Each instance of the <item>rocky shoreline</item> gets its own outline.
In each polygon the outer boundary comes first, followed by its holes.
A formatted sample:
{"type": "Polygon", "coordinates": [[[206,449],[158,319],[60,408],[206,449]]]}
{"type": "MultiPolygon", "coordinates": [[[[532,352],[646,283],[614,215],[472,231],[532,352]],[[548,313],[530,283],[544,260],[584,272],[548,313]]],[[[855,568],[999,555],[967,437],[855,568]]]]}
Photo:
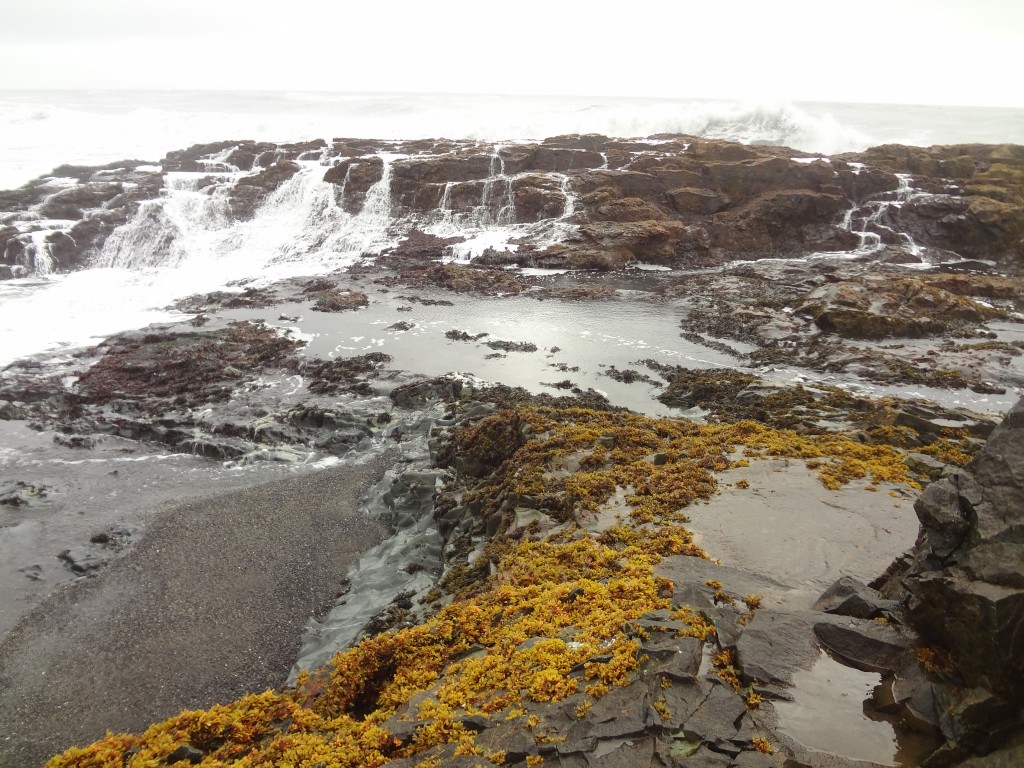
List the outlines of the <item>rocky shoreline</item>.
{"type": "MultiPolygon", "coordinates": [[[[30,269],[73,269],[112,251],[126,253],[168,172],[222,197],[234,221],[257,217],[316,161],[343,215],[356,218],[379,202],[386,181],[393,243],[343,273],[249,284],[178,301],[177,309],[193,319],[125,333],[72,355],[62,353],[16,361],[0,374],[0,417],[85,458],[111,444],[159,451],[224,468],[296,467],[326,456],[358,476],[359,465],[386,460],[390,468],[361,501],[365,525],[385,526],[389,538],[368,549],[366,541],[330,605],[321,605],[274,674],[298,662],[268,693],[242,688],[188,706],[215,706],[171,717],[182,704],[118,727],[141,731],[149,720],[170,717],[139,735],[85,735],[100,723],[0,743],[0,765],[38,761],[76,741],[100,740],[70,749],[47,765],[902,766],[1011,765],[1024,738],[1018,694],[1004,683],[1020,677],[1020,404],[1010,410],[1024,381],[1022,147],[879,147],[858,155],[808,158],[782,147],[749,147],[691,137],[560,137],[535,146],[335,140],[331,145],[256,145],[237,141],[169,153],[160,169],[58,169],[52,179],[0,194],[8,277],[30,269]],[[481,232],[510,226],[513,247],[482,247],[481,232]],[[852,711],[836,695],[864,703],[852,711]]],[[[151,536],[93,531],[94,539],[60,553],[76,583],[47,598],[0,644],[0,676],[44,662],[16,639],[57,604],[82,605],[96,584],[131,584],[130,571],[151,536]]],[[[5,531],[21,531],[64,491],[30,473],[0,485],[5,531]]],[[[4,577],[25,580],[32,551],[4,577]]],[[[18,711],[19,687],[0,709],[18,711]]],[[[296,486],[314,489],[317,471],[296,486]]]]}

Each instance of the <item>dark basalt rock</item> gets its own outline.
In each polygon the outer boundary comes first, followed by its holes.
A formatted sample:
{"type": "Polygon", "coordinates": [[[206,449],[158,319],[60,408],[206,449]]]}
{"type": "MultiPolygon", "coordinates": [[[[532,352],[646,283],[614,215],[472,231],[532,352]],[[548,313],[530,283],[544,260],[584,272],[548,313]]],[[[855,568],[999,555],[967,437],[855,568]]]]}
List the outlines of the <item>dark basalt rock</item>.
{"type": "Polygon", "coordinates": [[[340,204],[347,213],[356,214],[361,212],[368,190],[383,177],[383,162],[380,157],[370,156],[344,160],[327,171],[324,176],[324,181],[339,185],[340,204]]]}
{"type": "Polygon", "coordinates": [[[264,366],[281,365],[300,344],[282,336],[273,330],[257,323],[241,322],[232,324],[224,331],[201,333],[158,332],[125,334],[101,346],[105,354],[79,378],[77,390],[85,402],[95,403],[134,398],[194,398],[200,402],[210,402],[221,391],[226,397],[225,382],[238,378],[241,370],[252,376],[264,366]]]}
{"type": "Polygon", "coordinates": [[[286,160],[274,163],[257,174],[243,177],[237,181],[231,189],[228,202],[232,215],[237,219],[244,220],[252,218],[258,208],[272,192],[276,190],[298,172],[300,167],[296,162],[286,160]]]}
{"type": "Polygon", "coordinates": [[[368,297],[364,293],[339,289],[333,289],[317,294],[316,300],[312,306],[313,311],[324,312],[340,312],[360,309],[369,305],[368,297]]]}
{"type": "MultiPolygon", "coordinates": [[[[441,140],[392,141],[343,139],[286,144],[235,140],[196,145],[170,153],[161,161],[163,171],[206,172],[206,186],[225,185],[232,218],[250,219],[269,194],[297,172],[296,160],[317,160],[328,166],[323,179],[334,185],[337,204],[352,216],[362,212],[368,191],[384,177],[383,151],[408,155],[391,162],[390,197],[394,216],[405,228],[414,215],[435,222],[438,216],[505,217],[517,223],[554,222],[569,235],[554,245],[525,242],[515,251],[489,255],[492,263],[611,271],[637,260],[673,265],[708,266],[741,259],[804,255],[811,251],[851,250],[860,240],[843,225],[844,214],[857,207],[852,222],[880,236],[884,248],[868,258],[891,263],[922,262],[923,256],[904,247],[907,235],[926,249],[929,259],[965,257],[1019,272],[1024,268],[1024,200],[1020,192],[1024,169],[1024,151],[1020,147],[971,145],[923,148],[889,146],[808,162],[795,150],[673,135],[660,136],[657,143],[592,136],[555,137],[538,144],[494,144],[441,140]],[[910,174],[913,192],[894,206],[896,189],[907,190],[896,174],[910,174]],[[250,173],[240,178],[225,177],[240,170],[250,173]]],[[[63,190],[45,178],[0,196],[0,209],[73,220],[73,230],[50,243],[58,270],[78,268],[96,253],[112,230],[135,215],[140,201],[159,197],[162,173],[136,172],[128,162],[93,168],[65,167],[53,173],[80,179],[79,185],[63,190]]],[[[24,233],[0,233],[5,278],[15,276],[15,265],[31,272],[36,266],[25,252],[24,233]]]]}
{"type": "Polygon", "coordinates": [[[897,605],[896,601],[887,600],[881,597],[876,590],[848,576],[844,576],[831,585],[819,598],[813,606],[814,610],[863,619],[873,619],[881,617],[895,609],[897,605]]]}
{"type": "Polygon", "coordinates": [[[473,293],[492,296],[499,295],[516,295],[530,287],[519,278],[505,270],[496,268],[481,268],[453,263],[445,264],[407,270],[394,277],[382,278],[377,281],[386,285],[406,285],[416,287],[434,286],[458,293],[473,293]]]}
{"type": "Polygon", "coordinates": [[[948,652],[955,674],[944,686],[940,702],[947,745],[933,765],[949,765],[971,754],[985,754],[999,747],[1011,735],[1024,736],[1024,641],[1020,629],[1024,624],[1024,400],[1019,401],[991,435],[985,447],[964,470],[931,484],[915,505],[922,531],[913,551],[904,562],[895,564],[881,585],[883,593],[903,600],[907,617],[928,644],[948,652]]]}

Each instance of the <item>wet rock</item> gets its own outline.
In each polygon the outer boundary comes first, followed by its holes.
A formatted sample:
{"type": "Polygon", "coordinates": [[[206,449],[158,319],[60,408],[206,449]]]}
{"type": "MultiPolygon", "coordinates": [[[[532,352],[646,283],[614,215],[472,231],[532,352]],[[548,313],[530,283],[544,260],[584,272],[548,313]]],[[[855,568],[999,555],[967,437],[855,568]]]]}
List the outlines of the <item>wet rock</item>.
{"type": "Polygon", "coordinates": [[[965,470],[931,484],[915,505],[923,531],[909,559],[895,565],[881,589],[904,601],[907,616],[927,644],[947,652],[960,681],[946,683],[941,689],[939,709],[948,743],[945,750],[949,758],[989,752],[1012,734],[1024,735],[1020,726],[1024,695],[1016,682],[1024,677],[1024,650],[1018,629],[1024,624],[1024,399],[1016,404],[965,470]]]}
{"type": "Polygon", "coordinates": [[[114,338],[99,347],[103,354],[97,363],[86,370],[78,380],[76,389],[89,403],[103,403],[128,397],[167,398],[192,398],[206,402],[225,398],[230,390],[224,387],[225,369],[231,367],[250,376],[267,367],[281,364],[301,345],[258,323],[243,322],[232,324],[224,331],[185,333],[161,331],[129,333],[114,338]]]}
{"type": "Polygon", "coordinates": [[[242,440],[201,434],[197,434],[181,440],[173,446],[180,452],[222,461],[225,461],[238,458],[246,454],[250,449],[250,445],[242,440]]]}
{"type": "Polygon", "coordinates": [[[918,337],[941,333],[958,321],[975,323],[997,316],[998,312],[920,280],[905,279],[894,281],[847,281],[814,289],[795,305],[795,311],[810,318],[821,330],[851,338],[878,339],[892,336],[903,337],[918,337]]]}
{"type": "Polygon", "coordinates": [[[917,453],[908,453],[904,460],[904,464],[921,476],[933,479],[938,479],[947,469],[947,465],[943,462],[929,455],[917,453]]]}
{"type": "Polygon", "coordinates": [[[958,768],[1016,768],[1024,763],[1024,744],[1018,744],[1006,748],[1000,749],[983,756],[973,757],[960,763],[958,768]]]}
{"type": "Polygon", "coordinates": [[[571,286],[548,289],[544,289],[536,294],[538,298],[550,298],[564,300],[605,300],[615,298],[619,293],[610,286],[595,284],[571,286]]]}
{"type": "Polygon", "coordinates": [[[829,587],[813,605],[814,610],[862,619],[874,619],[894,610],[898,602],[882,598],[877,591],[849,576],[843,576],[829,587]]]}
{"type": "Polygon", "coordinates": [[[676,211],[681,214],[710,215],[716,213],[729,205],[729,199],[709,189],[687,187],[672,190],[669,194],[676,211]]]}
{"type": "Polygon", "coordinates": [[[212,312],[221,309],[237,309],[241,308],[252,309],[263,308],[275,305],[281,301],[271,290],[250,287],[238,292],[218,291],[186,297],[175,302],[174,306],[184,312],[212,312]]]}
{"type": "Polygon", "coordinates": [[[766,193],[741,206],[731,208],[714,215],[709,228],[712,247],[733,251],[770,256],[816,249],[842,248],[851,244],[848,236],[838,230],[834,223],[842,214],[846,201],[842,195],[802,190],[787,190],[766,193]]]}
{"type": "Polygon", "coordinates": [[[368,297],[362,292],[338,289],[335,289],[316,294],[316,300],[312,306],[313,311],[333,313],[360,309],[369,305],[368,297]]]}
{"type": "Polygon", "coordinates": [[[58,192],[47,198],[40,211],[46,218],[75,220],[83,218],[86,210],[100,207],[124,191],[123,185],[119,183],[94,183],[80,184],[58,192]]]}
{"type": "Polygon", "coordinates": [[[813,629],[816,621],[813,615],[782,612],[762,609],[757,611],[735,642],[737,661],[745,677],[761,685],[771,686],[780,691],[794,684],[794,675],[797,671],[810,668],[820,653],[815,640],[813,629]]]}
{"type": "Polygon", "coordinates": [[[439,377],[433,379],[401,385],[392,390],[389,396],[396,406],[409,409],[418,408],[435,401],[450,402],[459,400],[466,384],[460,379],[455,377],[439,377]]]}
{"type": "Polygon", "coordinates": [[[49,487],[42,485],[38,485],[21,481],[0,481],[0,506],[18,507],[34,504],[46,498],[49,487]]]}
{"type": "Polygon", "coordinates": [[[98,569],[109,560],[109,555],[105,555],[102,551],[94,547],[77,547],[62,551],[57,557],[63,561],[66,567],[76,574],[83,574],[98,569]]]}
{"type": "Polygon", "coordinates": [[[340,203],[345,212],[355,215],[362,210],[369,189],[383,177],[383,160],[378,157],[361,157],[344,160],[327,171],[323,181],[339,185],[340,203]]]}
{"type": "Polygon", "coordinates": [[[815,635],[824,648],[850,666],[860,669],[884,674],[895,673],[908,662],[910,650],[916,639],[912,633],[902,632],[891,624],[852,618],[843,623],[819,622],[814,625],[815,635]]]}
{"type": "Polygon", "coordinates": [[[232,215],[238,220],[247,220],[252,218],[256,211],[269,195],[280,187],[299,171],[300,167],[297,163],[290,161],[274,162],[256,174],[242,177],[231,187],[228,202],[232,215]]]}
{"type": "Polygon", "coordinates": [[[472,335],[462,330],[453,329],[445,332],[445,336],[448,340],[470,342],[477,341],[489,335],[488,333],[484,332],[472,335]]]}
{"type": "Polygon", "coordinates": [[[194,145],[182,150],[171,151],[161,160],[160,164],[165,171],[203,172],[211,169],[214,165],[211,160],[214,156],[238,146],[239,142],[228,140],[194,145]]]}
{"type": "Polygon", "coordinates": [[[444,257],[449,246],[460,241],[459,237],[445,238],[425,233],[419,229],[413,229],[397,246],[384,252],[378,260],[379,264],[390,266],[395,265],[400,269],[407,269],[415,265],[423,265],[429,262],[436,261],[444,257]]]}
{"type": "Polygon", "coordinates": [[[347,358],[339,358],[325,361],[321,360],[308,361],[301,366],[301,373],[309,379],[307,386],[310,392],[318,394],[334,394],[340,392],[348,392],[356,394],[367,394],[371,391],[369,381],[384,376],[384,367],[392,361],[392,357],[384,353],[374,352],[347,358]]]}
{"type": "Polygon", "coordinates": [[[505,340],[493,340],[484,343],[492,349],[499,350],[506,352],[536,352],[539,348],[531,342],[516,342],[505,340]]]}
{"type": "Polygon", "coordinates": [[[549,219],[559,218],[565,214],[566,197],[560,180],[552,176],[539,174],[527,174],[516,177],[512,182],[515,217],[515,222],[528,223],[549,219]]]}
{"type": "Polygon", "coordinates": [[[473,293],[492,296],[499,295],[516,295],[527,289],[528,285],[506,270],[494,268],[479,268],[460,264],[451,263],[404,271],[394,278],[387,278],[380,281],[387,285],[403,284],[418,287],[429,286],[438,287],[458,293],[473,293]]]}

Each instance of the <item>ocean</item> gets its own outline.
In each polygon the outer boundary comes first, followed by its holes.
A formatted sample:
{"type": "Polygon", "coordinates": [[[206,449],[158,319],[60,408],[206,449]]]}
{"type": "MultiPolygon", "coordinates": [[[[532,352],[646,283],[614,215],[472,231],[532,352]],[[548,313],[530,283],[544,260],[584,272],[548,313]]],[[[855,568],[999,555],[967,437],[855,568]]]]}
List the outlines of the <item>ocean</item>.
{"type": "Polygon", "coordinates": [[[335,137],[388,138],[468,138],[494,141],[534,140],[567,133],[597,133],[618,137],[646,136],[661,133],[681,133],[740,141],[782,144],[810,152],[830,153],[861,150],[879,144],[1024,143],[1024,109],[817,102],[740,102],[723,100],[650,98],[288,92],[146,91],[0,91],[0,189],[14,188],[63,164],[98,164],[125,159],[157,160],[170,150],[225,139],[250,139],[282,142],[335,137]]]}
{"type": "MultiPolygon", "coordinates": [[[[940,143],[1024,143],[1024,109],[833,103],[749,103],[707,100],[592,97],[274,92],[0,91],[0,189],[13,189],[64,164],[96,165],[127,159],[154,164],[169,151],[202,142],[249,139],[282,142],[349,137],[388,139],[434,138],[529,141],[567,133],[599,133],[620,138],[681,133],[753,143],[782,144],[813,154],[862,150],[881,143],[924,145],[940,143]]],[[[215,196],[200,195],[187,175],[169,175],[161,200],[113,236],[93,268],[69,274],[49,274],[44,270],[0,282],[0,366],[25,355],[94,343],[112,333],[175,317],[166,307],[177,298],[250,279],[267,281],[289,276],[320,274],[349,265],[362,253],[387,245],[390,222],[386,198],[354,217],[330,205],[321,170],[314,161],[270,199],[251,222],[226,222],[215,196]],[[175,245],[171,256],[149,245],[163,242],[173,230],[175,245]]],[[[467,231],[471,248],[485,248],[523,233],[497,222],[478,223],[467,231]]],[[[50,229],[30,221],[38,247],[50,229]]],[[[19,225],[16,220],[0,211],[0,223],[19,225]]]]}

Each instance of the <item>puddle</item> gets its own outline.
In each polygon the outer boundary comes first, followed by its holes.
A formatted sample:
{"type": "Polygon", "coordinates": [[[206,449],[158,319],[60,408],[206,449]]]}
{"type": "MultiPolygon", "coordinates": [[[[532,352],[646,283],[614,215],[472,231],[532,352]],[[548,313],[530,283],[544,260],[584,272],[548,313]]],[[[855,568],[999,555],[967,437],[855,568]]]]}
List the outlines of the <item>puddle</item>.
{"type": "Polygon", "coordinates": [[[775,701],[774,706],[779,718],[779,730],[810,749],[854,760],[870,761],[880,765],[907,768],[918,765],[937,745],[932,739],[921,734],[898,730],[880,714],[865,706],[875,688],[881,681],[881,675],[846,667],[823,652],[812,667],[794,674],[793,701],[775,701]]]}

